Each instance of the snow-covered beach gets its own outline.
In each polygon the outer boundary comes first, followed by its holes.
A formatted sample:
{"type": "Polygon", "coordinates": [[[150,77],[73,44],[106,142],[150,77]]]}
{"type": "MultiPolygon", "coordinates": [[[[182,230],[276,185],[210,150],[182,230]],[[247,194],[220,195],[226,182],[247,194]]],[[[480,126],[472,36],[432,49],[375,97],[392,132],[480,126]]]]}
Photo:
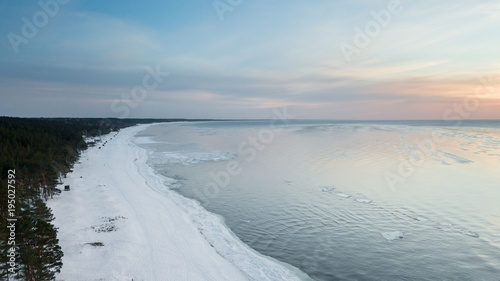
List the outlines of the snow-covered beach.
{"type": "Polygon", "coordinates": [[[83,152],[79,161],[61,186],[70,185],[71,189],[48,201],[48,206],[53,210],[55,226],[59,228],[58,235],[64,255],[62,269],[56,280],[180,280],[298,280],[309,278],[296,269],[259,254],[243,243],[231,232],[225,226],[219,217],[206,211],[196,202],[167,189],[163,183],[163,179],[155,175],[151,168],[146,164],[146,151],[133,143],[134,136],[150,125],[141,125],[121,130],[118,134],[113,133],[103,137],[102,142],[108,141],[106,145],[96,145],[83,152]]]}

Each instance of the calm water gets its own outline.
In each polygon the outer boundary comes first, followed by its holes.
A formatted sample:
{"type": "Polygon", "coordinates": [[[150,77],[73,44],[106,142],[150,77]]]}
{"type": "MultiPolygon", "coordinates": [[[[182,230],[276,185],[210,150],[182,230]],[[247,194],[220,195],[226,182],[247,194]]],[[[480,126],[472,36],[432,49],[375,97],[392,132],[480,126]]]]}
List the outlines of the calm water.
{"type": "Polygon", "coordinates": [[[149,163],[162,175],[175,180],[168,185],[183,195],[200,201],[206,209],[225,218],[226,223],[241,240],[260,252],[295,266],[316,280],[500,280],[500,123],[496,121],[469,121],[456,128],[439,121],[415,122],[363,122],[299,121],[286,125],[281,124],[271,127],[268,121],[180,123],[154,125],[138,136],[151,137],[152,142],[141,141],[149,151],[149,163]]]}

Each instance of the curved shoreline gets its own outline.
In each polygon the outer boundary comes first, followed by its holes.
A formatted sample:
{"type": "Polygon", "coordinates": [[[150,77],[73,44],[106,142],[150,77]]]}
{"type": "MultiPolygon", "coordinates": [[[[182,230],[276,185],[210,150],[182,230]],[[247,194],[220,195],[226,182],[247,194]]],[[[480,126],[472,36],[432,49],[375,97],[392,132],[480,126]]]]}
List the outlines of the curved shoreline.
{"type": "Polygon", "coordinates": [[[147,151],[132,142],[136,134],[151,125],[140,125],[121,130],[116,138],[111,135],[102,137],[109,143],[101,149],[93,147],[82,153],[81,160],[63,183],[71,185],[71,191],[65,192],[48,202],[55,216],[54,224],[59,228],[58,236],[64,255],[62,272],[57,276],[57,280],[160,280],[291,280],[309,279],[307,275],[292,267],[258,253],[242,242],[225,226],[221,218],[205,210],[196,201],[186,198],[164,186],[162,178],[147,165],[147,151]]]}

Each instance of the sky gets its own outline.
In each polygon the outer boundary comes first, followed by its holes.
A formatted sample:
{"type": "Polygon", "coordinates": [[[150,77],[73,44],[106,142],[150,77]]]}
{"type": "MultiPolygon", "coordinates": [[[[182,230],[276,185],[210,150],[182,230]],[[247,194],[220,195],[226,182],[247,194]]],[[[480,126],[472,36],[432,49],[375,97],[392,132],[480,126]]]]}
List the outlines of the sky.
{"type": "Polygon", "coordinates": [[[363,0],[315,1],[281,0],[233,0],[133,1],[61,0],[21,1],[0,0],[0,116],[39,117],[198,118],[272,118],[276,108],[282,108],[299,119],[341,119],[358,120],[429,119],[440,120],[477,119],[500,119],[500,5],[498,1],[363,0]]]}

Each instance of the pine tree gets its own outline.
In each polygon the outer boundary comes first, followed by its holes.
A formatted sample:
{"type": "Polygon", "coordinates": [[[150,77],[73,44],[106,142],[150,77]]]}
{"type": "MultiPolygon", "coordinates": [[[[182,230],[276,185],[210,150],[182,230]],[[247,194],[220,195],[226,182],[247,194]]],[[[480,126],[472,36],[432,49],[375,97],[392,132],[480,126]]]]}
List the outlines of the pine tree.
{"type": "Polygon", "coordinates": [[[56,272],[60,272],[62,265],[62,259],[63,253],[58,243],[56,228],[51,224],[53,217],[50,210],[40,198],[35,198],[28,203],[31,207],[27,209],[26,214],[22,215],[19,221],[19,232],[18,234],[20,262],[22,265],[17,278],[29,281],[37,281],[54,280],[56,272]]]}
{"type": "Polygon", "coordinates": [[[86,149],[87,145],[82,137],[83,133],[88,137],[109,133],[113,130],[130,126],[141,123],[180,121],[181,120],[127,119],[101,119],[95,118],[73,119],[69,118],[51,119],[29,119],[0,117],[0,256],[0,280],[10,280],[14,277],[23,280],[54,280],[56,273],[60,271],[62,264],[62,252],[57,239],[57,230],[52,224],[53,217],[50,209],[46,207],[44,201],[53,196],[54,192],[59,190],[55,188],[60,177],[70,171],[74,162],[78,159],[80,151],[86,149]],[[16,224],[16,263],[15,274],[11,274],[7,271],[8,267],[6,256],[8,249],[7,240],[10,233],[6,227],[8,190],[5,178],[9,169],[16,169],[18,175],[23,175],[16,179],[16,216],[18,220],[16,224]]]}

